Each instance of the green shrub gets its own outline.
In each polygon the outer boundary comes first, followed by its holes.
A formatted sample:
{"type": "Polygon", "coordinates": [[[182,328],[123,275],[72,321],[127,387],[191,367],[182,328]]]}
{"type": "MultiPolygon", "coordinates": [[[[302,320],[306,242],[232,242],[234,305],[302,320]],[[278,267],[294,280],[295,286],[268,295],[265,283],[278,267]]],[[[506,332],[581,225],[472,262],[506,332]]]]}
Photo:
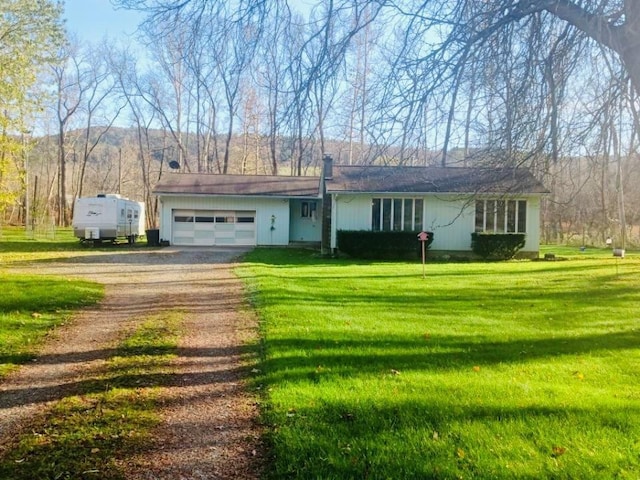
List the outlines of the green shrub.
{"type": "Polygon", "coordinates": [[[472,251],[479,256],[485,259],[492,260],[505,260],[513,258],[520,249],[524,247],[525,243],[525,234],[488,234],[475,232],[471,234],[472,238],[472,251]]]}
{"type": "MultiPolygon", "coordinates": [[[[417,239],[418,232],[410,231],[395,232],[379,231],[351,231],[341,230],[337,232],[337,242],[339,251],[348,255],[354,258],[369,259],[413,259],[421,257],[421,242],[417,239]]],[[[433,232],[426,232],[430,235],[426,243],[427,249],[433,241],[433,232]]]]}

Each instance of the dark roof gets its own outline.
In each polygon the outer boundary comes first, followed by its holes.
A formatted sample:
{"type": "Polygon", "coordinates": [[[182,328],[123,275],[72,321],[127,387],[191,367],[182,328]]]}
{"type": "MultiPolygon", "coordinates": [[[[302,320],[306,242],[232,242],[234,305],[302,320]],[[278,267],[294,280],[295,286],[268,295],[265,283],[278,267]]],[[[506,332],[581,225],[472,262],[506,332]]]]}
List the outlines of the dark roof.
{"type": "Polygon", "coordinates": [[[212,195],[263,196],[286,197],[318,197],[320,193],[320,177],[249,175],[231,175],[180,173],[170,173],[163,176],[154,189],[154,194],[179,194],[212,195]]]}
{"type": "Polygon", "coordinates": [[[380,166],[343,166],[334,165],[333,170],[333,177],[326,182],[328,193],[349,192],[396,193],[507,193],[515,194],[532,193],[548,193],[547,189],[526,169],[502,168],[498,169],[480,168],[438,167],[380,166]]]}

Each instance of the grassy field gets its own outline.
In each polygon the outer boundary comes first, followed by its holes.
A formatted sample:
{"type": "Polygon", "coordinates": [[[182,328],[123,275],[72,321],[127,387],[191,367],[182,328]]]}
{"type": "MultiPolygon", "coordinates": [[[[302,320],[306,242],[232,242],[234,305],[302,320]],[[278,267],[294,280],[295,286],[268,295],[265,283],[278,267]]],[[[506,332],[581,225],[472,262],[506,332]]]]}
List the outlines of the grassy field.
{"type": "Polygon", "coordinates": [[[97,302],[103,296],[103,287],[94,283],[53,277],[19,275],[0,272],[0,283],[2,290],[0,297],[0,378],[21,364],[29,361],[40,342],[52,328],[66,321],[75,309],[97,302]]]}
{"type": "Polygon", "coordinates": [[[79,479],[122,480],[126,478],[125,469],[128,457],[142,452],[150,445],[152,429],[161,421],[157,413],[158,390],[171,374],[170,362],[175,353],[180,330],[182,314],[175,310],[148,318],[139,329],[129,334],[120,344],[114,356],[108,360],[107,369],[100,375],[84,382],[77,394],[64,397],[42,418],[32,419],[28,434],[17,440],[16,445],[4,458],[0,458],[0,477],[4,480],[61,479],[79,479]]]}
{"type": "Polygon", "coordinates": [[[263,359],[254,387],[265,393],[263,410],[273,461],[272,478],[372,479],[449,478],[489,479],[538,478],[571,479],[601,478],[640,479],[640,259],[634,253],[619,261],[607,250],[552,247],[544,250],[570,259],[556,262],[454,263],[427,264],[426,280],[419,264],[360,262],[318,259],[311,251],[255,250],[238,270],[249,286],[261,318],[263,359]]]}
{"type": "Polygon", "coordinates": [[[68,319],[73,310],[95,303],[103,296],[103,288],[95,283],[47,276],[27,275],[5,272],[1,267],[27,261],[40,261],[68,256],[81,247],[69,229],[60,230],[49,238],[29,239],[25,234],[23,229],[3,227],[0,239],[0,283],[2,290],[0,297],[0,377],[31,358],[35,349],[50,330],[68,319]]]}
{"type": "Polygon", "coordinates": [[[53,261],[57,259],[78,255],[90,255],[97,251],[111,252],[122,250],[152,248],[143,240],[131,246],[121,240],[119,244],[114,245],[109,242],[103,244],[81,243],[78,238],[73,236],[73,230],[69,227],[65,228],[59,227],[51,228],[47,231],[31,235],[26,233],[24,227],[2,226],[0,230],[0,266],[33,261],[53,261]]]}

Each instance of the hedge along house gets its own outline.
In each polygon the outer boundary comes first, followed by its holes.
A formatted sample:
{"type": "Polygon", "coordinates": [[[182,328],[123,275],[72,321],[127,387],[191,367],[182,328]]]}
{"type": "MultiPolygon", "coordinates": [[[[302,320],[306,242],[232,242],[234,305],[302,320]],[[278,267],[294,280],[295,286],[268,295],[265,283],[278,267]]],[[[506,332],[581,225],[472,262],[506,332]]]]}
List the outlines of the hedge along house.
{"type": "Polygon", "coordinates": [[[527,169],[506,169],[443,167],[378,166],[333,166],[329,159],[325,164],[325,220],[330,222],[323,244],[338,249],[337,234],[338,230],[357,231],[429,231],[434,233],[431,252],[452,253],[471,252],[471,236],[472,232],[497,233],[525,233],[526,243],[518,256],[537,257],[539,252],[540,226],[540,199],[548,191],[527,169]]]}
{"type": "Polygon", "coordinates": [[[174,245],[197,245],[202,246],[225,245],[247,246],[258,245],[287,245],[294,242],[309,242],[319,244],[321,239],[321,219],[320,214],[321,202],[320,177],[218,175],[211,174],[169,173],[164,175],[154,190],[160,201],[160,239],[174,245]]]}
{"type": "Polygon", "coordinates": [[[175,245],[269,245],[279,246],[302,242],[321,243],[324,252],[338,250],[337,235],[338,230],[373,231],[430,231],[435,233],[431,250],[449,253],[471,251],[471,234],[475,232],[498,233],[525,233],[527,242],[521,252],[522,256],[538,256],[540,225],[540,199],[547,191],[528,170],[444,167],[372,166],[334,166],[330,157],[325,157],[323,177],[257,176],[169,173],[164,176],[153,191],[160,199],[160,239],[175,245]]]}

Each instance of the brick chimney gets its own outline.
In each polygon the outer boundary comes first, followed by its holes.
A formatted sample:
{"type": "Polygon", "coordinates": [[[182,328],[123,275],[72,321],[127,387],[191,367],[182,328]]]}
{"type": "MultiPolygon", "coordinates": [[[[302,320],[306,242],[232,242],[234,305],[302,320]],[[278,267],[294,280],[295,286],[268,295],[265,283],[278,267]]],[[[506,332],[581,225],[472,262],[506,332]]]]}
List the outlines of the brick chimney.
{"type": "Polygon", "coordinates": [[[325,154],[323,157],[323,173],[321,181],[322,195],[322,212],[321,243],[321,251],[323,255],[331,255],[331,226],[332,204],[331,197],[326,190],[326,181],[332,179],[333,175],[333,160],[330,154],[325,154]]]}
{"type": "Polygon", "coordinates": [[[333,175],[333,159],[331,155],[326,153],[323,157],[323,175],[325,179],[332,179],[333,175]]]}

